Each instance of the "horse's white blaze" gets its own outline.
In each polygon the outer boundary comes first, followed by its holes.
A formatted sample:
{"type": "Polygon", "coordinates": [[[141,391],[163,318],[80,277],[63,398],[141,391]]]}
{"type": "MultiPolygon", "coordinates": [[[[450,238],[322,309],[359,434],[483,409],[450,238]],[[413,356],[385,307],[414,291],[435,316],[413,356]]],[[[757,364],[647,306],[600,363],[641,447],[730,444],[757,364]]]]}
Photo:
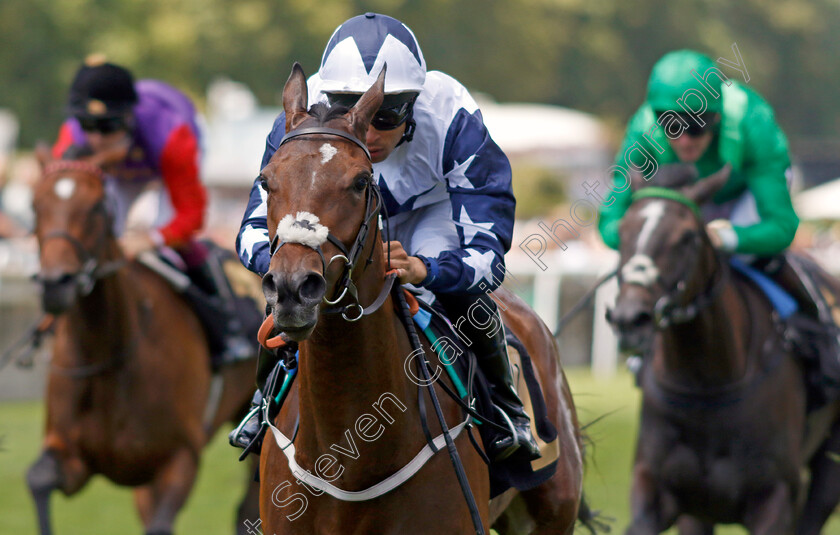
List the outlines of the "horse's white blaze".
{"type": "Polygon", "coordinates": [[[337,149],[328,143],[324,143],[319,150],[322,156],[321,160],[321,164],[325,164],[330,161],[337,152],[337,149]]]}
{"type": "Polygon", "coordinates": [[[660,220],[663,216],[665,211],[665,205],[663,201],[655,201],[644,206],[640,212],[645,217],[645,221],[639,234],[636,251],[643,251],[654,230],[658,225],[660,220]]]}
{"type": "Polygon", "coordinates": [[[76,186],[76,182],[72,178],[68,177],[62,177],[55,183],[54,187],[54,191],[56,195],[60,198],[65,200],[71,198],[75,191],[76,186]]]}
{"type": "Polygon", "coordinates": [[[623,282],[637,284],[646,287],[650,286],[659,278],[659,271],[657,267],[649,256],[642,254],[636,254],[628,260],[628,261],[622,268],[621,273],[623,278],[623,282]]]}

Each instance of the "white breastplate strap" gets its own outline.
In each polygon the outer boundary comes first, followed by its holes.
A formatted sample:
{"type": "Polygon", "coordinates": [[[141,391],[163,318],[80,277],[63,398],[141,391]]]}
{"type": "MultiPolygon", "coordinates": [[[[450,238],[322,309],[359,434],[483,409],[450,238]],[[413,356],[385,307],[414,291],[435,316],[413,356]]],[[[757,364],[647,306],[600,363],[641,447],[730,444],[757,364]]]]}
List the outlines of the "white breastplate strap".
{"type": "MultiPolygon", "coordinates": [[[[323,479],[300,467],[295,459],[295,446],[282,432],[270,422],[268,424],[277,443],[288,459],[289,467],[295,478],[340,500],[354,502],[371,500],[387,493],[403,484],[417,473],[434,454],[429,444],[425,445],[411,461],[386,479],[364,490],[358,491],[346,491],[338,488],[323,479]]],[[[467,419],[449,430],[454,441],[469,421],[469,416],[467,419]]],[[[445,448],[445,437],[441,434],[433,440],[436,450],[445,448]]]]}

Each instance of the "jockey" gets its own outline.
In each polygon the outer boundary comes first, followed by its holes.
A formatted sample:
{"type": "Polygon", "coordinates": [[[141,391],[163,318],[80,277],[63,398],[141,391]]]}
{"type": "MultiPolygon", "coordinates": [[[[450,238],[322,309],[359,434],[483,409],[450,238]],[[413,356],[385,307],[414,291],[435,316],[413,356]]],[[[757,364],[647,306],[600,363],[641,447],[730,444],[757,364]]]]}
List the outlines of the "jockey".
{"type": "MultiPolygon", "coordinates": [[[[655,64],[649,79],[646,101],[630,120],[616,165],[624,170],[629,165],[647,167],[640,156],[656,159],[657,165],[681,162],[695,165],[700,177],[708,176],[728,164],[731,168],[729,179],[708,205],[702,207],[709,237],[716,248],[737,255],[765,272],[797,300],[801,309],[825,326],[834,324],[814,281],[816,266],[792,255],[782,255],[794,238],[799,221],[792,205],[790,191],[791,165],[787,139],[777,123],[771,106],[752,89],[726,77],[709,57],[690,50],[669,52],[655,64]]],[[[615,186],[602,205],[599,229],[606,245],[618,250],[620,221],[632,201],[632,191],[627,185],[622,172],[615,171],[615,186]]]]}
{"type": "Polygon", "coordinates": [[[126,258],[133,259],[147,251],[170,248],[178,253],[170,262],[183,268],[193,284],[184,292],[192,301],[208,332],[214,365],[244,358],[253,354],[250,344],[240,333],[233,314],[221,319],[218,310],[208,310],[208,304],[217,309],[226,309],[225,291],[218,291],[227,284],[218,262],[205,245],[194,238],[203,225],[207,196],[199,177],[199,130],[196,123],[196,112],[189,98],[169,85],[157,80],[141,80],[135,83],[131,74],[125,68],[109,63],[100,55],[89,56],[76,74],[71,86],[67,110],[69,117],[62,126],[52,152],[53,158],[107,155],[101,159],[106,176],[106,187],[115,231],[126,258]],[[134,201],[154,182],[164,183],[154,229],[150,231],[125,230],[126,217],[134,201]]]}
{"type": "MultiPolygon", "coordinates": [[[[476,103],[461,84],[443,72],[428,71],[415,35],[402,22],[384,15],[369,13],[352,18],[338,27],[327,44],[318,72],[308,80],[309,103],[323,102],[351,106],[369,89],[386,62],[385,99],[368,129],[365,140],[373,162],[373,172],[382,193],[391,233],[389,242],[391,267],[397,269],[400,281],[419,290],[421,299],[440,302],[451,319],[468,318],[467,311],[478,302],[501,324],[495,302],[486,294],[497,287],[504,277],[504,255],[511,243],[515,204],[511,183],[511,169],[508,159],[490,137],[476,103]]],[[[514,388],[503,328],[491,333],[465,320],[462,334],[475,353],[482,370],[493,386],[494,400],[511,419],[517,437],[504,437],[491,446],[490,456],[498,461],[512,454],[519,443],[517,456],[539,458],[539,450],[530,430],[530,421],[514,388]]],[[[237,249],[244,266],[263,276],[270,263],[264,193],[256,180],[237,240],[237,249]]],[[[285,114],[280,114],[268,136],[262,166],[269,162],[285,133],[285,114]]],[[[234,432],[230,440],[235,446],[248,442],[234,432]]],[[[256,436],[251,425],[246,437],[256,436]]]]}

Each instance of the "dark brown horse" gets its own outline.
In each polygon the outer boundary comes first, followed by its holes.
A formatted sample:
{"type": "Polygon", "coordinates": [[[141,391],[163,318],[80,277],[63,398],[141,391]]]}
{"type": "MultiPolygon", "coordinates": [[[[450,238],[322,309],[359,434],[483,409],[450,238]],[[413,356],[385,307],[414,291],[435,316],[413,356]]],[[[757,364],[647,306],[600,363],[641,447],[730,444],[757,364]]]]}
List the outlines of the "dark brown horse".
{"type": "Polygon", "coordinates": [[[800,361],[787,347],[767,300],[754,285],[732,272],[727,259],[712,248],[698,209],[728,180],[728,169],[694,183],[691,166],[663,166],[651,181],[670,184],[671,188],[653,187],[639,176],[633,179],[634,199],[621,224],[619,295],[610,319],[617,329],[622,348],[645,355],[638,378],[643,397],[631,496],[632,521],[627,534],[657,534],[678,523],[681,534],[713,533],[715,523],[741,523],[753,534],[817,534],[840,498],[840,466],[830,456],[840,445],[836,402],[806,418],[806,390],[800,361]],[[803,485],[803,468],[810,468],[810,485],[803,485]]]}
{"type": "MultiPolygon", "coordinates": [[[[113,234],[101,173],[98,167],[82,161],[49,162],[33,196],[39,245],[44,309],[58,316],[46,398],[47,422],[42,454],[28,472],[28,482],[37,506],[41,534],[50,534],[49,496],[56,489],[69,496],[79,491],[94,474],[101,474],[117,484],[135,487],[135,501],[147,534],[170,534],[176,514],[184,504],[194,482],[202,449],[219,426],[241,415],[247,406],[253,382],[253,360],[224,368],[223,389],[215,404],[211,400],[211,377],[208,349],[200,322],[189,305],[162,277],[136,262],[126,262],[113,234]]],[[[252,483],[240,507],[240,531],[245,532],[241,521],[256,519],[258,486],[252,483]]]]}
{"type": "MultiPolygon", "coordinates": [[[[407,375],[406,361],[413,349],[385,285],[386,267],[376,221],[376,183],[362,141],[371,119],[383,99],[384,72],[351,110],[317,106],[307,112],[307,88],[303,71],[296,65],[285,87],[283,98],[286,113],[287,143],[282,144],[262,173],[268,196],[268,232],[273,241],[279,221],[290,214],[308,213],[310,228],[314,216],[343,246],[321,240],[324,247],[288,242],[279,248],[277,243],[263,287],[277,330],[300,342],[298,379],[275,423],[278,429],[295,442],[285,449],[297,465],[346,493],[359,492],[402,475],[405,466],[426,446],[418,401],[418,387],[407,375]],[[358,303],[366,307],[385,296],[383,304],[354,323],[326,311],[325,297],[335,302],[347,271],[358,290],[358,303]],[[358,255],[341,252],[358,245],[358,255]],[[367,238],[359,232],[367,221],[367,238]]],[[[267,434],[261,457],[261,516],[266,534],[433,534],[474,532],[471,517],[446,451],[436,453],[408,480],[383,495],[349,496],[339,499],[297,480],[272,433],[267,434]]],[[[561,371],[552,335],[531,310],[509,292],[496,291],[496,297],[505,305],[504,320],[522,338],[538,369],[551,417],[559,432],[560,457],[556,475],[540,487],[520,494],[509,492],[490,504],[488,469],[463,432],[454,439],[486,533],[493,522],[504,533],[514,533],[514,526],[525,524],[527,532],[543,534],[571,533],[579,510],[583,472],[581,436],[571,395],[561,371]],[[508,507],[514,499],[525,507],[508,507]]],[[[464,421],[464,413],[451,399],[439,393],[443,415],[451,429],[464,421]]],[[[442,433],[427,396],[423,396],[431,437],[442,433]]],[[[440,364],[426,345],[432,371],[440,364]]],[[[347,317],[354,318],[359,312],[351,306],[347,317]]],[[[347,297],[339,304],[351,305],[356,301],[347,297]]]]}

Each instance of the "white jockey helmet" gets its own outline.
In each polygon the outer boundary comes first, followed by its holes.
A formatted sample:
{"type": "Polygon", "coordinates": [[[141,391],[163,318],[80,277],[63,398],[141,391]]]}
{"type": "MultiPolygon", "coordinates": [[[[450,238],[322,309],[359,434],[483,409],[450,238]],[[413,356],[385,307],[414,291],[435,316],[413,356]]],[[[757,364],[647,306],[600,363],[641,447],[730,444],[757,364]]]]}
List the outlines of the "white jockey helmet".
{"type": "Polygon", "coordinates": [[[383,67],[387,62],[387,72],[385,80],[385,94],[409,92],[418,92],[422,90],[426,74],[426,63],[416,38],[409,28],[394,18],[379,14],[367,13],[348,20],[336,29],[329,41],[323,55],[319,72],[323,84],[321,88],[324,93],[363,93],[372,86],[383,67]]]}

